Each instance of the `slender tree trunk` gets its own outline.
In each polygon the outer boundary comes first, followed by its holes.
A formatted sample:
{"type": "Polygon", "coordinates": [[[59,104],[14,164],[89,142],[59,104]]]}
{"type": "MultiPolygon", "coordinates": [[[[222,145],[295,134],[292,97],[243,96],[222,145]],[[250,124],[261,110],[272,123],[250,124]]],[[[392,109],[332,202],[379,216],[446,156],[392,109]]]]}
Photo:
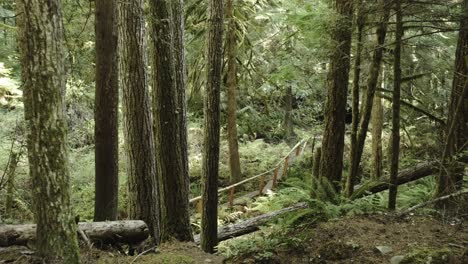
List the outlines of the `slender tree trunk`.
{"type": "Polygon", "coordinates": [[[66,141],[67,137],[64,100],[66,83],[64,42],[61,5],[60,1],[52,0],[35,1],[31,0],[17,0],[18,26],[18,36],[24,93],[25,118],[29,128],[27,139],[29,170],[32,181],[32,190],[35,218],[37,224],[36,241],[36,253],[47,262],[79,263],[79,255],[75,224],[70,203],[70,176],[68,166],[68,153],[66,141]]]}
{"type": "Polygon", "coordinates": [[[372,126],[372,173],[371,178],[376,181],[382,177],[383,169],[383,161],[382,140],[383,118],[383,111],[382,100],[380,96],[376,95],[374,98],[374,103],[372,113],[372,122],[371,120],[372,126]]]}
{"type": "MultiPolygon", "coordinates": [[[[360,84],[361,66],[363,43],[363,33],[365,20],[362,3],[362,0],[358,0],[356,7],[356,20],[355,20],[357,28],[356,45],[356,57],[354,62],[353,71],[353,77],[352,100],[352,124],[350,142],[350,157],[351,163],[356,153],[356,146],[358,129],[359,119],[360,84]]],[[[352,179],[347,176],[345,190],[346,188],[346,196],[350,196],[352,193],[352,189],[355,183],[348,182],[352,179]]]]}
{"type": "Polygon", "coordinates": [[[320,166],[319,168],[321,157],[321,147],[317,147],[314,157],[313,168],[312,167],[313,176],[317,178],[321,177],[320,176],[320,166]]]}
{"type": "Polygon", "coordinates": [[[455,73],[453,79],[451,97],[450,101],[447,125],[446,140],[442,158],[442,167],[438,177],[436,195],[443,196],[452,192],[461,187],[463,180],[463,171],[462,167],[457,166],[454,156],[459,153],[462,153],[468,149],[468,67],[467,63],[468,51],[468,1],[464,0],[462,4],[462,19],[460,23],[460,28],[456,53],[455,64],[455,73]]]}
{"type": "Polygon", "coordinates": [[[96,81],[95,104],[95,202],[94,221],[115,220],[117,217],[118,195],[118,93],[117,36],[117,24],[116,20],[117,12],[117,1],[111,0],[96,1],[95,12],[96,54],[96,81]]]}
{"type": "Polygon", "coordinates": [[[237,114],[237,103],[236,99],[237,95],[237,39],[236,35],[237,31],[234,13],[234,8],[233,4],[234,0],[227,0],[226,5],[226,17],[228,21],[228,30],[226,34],[227,66],[227,80],[228,98],[227,121],[227,128],[229,151],[229,157],[231,177],[230,180],[232,184],[241,180],[241,168],[238,148],[236,112],[237,114]]]}
{"type": "Polygon", "coordinates": [[[155,156],[155,150],[149,92],[148,88],[146,44],[145,39],[145,22],[143,14],[144,0],[129,0],[124,2],[119,2],[119,59],[123,104],[125,148],[127,159],[127,167],[129,198],[129,215],[131,219],[137,219],[145,221],[155,242],[159,243],[159,203],[155,156]]]}
{"type": "Polygon", "coordinates": [[[334,184],[336,190],[340,189],[339,185],[341,181],[343,164],[344,135],[345,129],[345,118],[347,93],[350,65],[351,34],[352,20],[352,0],[334,0],[333,7],[337,14],[335,24],[331,33],[333,41],[337,43],[337,47],[332,51],[330,66],[327,78],[327,98],[325,108],[325,125],[322,146],[322,155],[320,165],[320,170],[321,176],[325,177],[334,184]]]}
{"type": "Polygon", "coordinates": [[[7,191],[6,195],[5,208],[5,217],[8,217],[7,218],[12,216],[12,211],[14,203],[14,199],[15,179],[15,174],[18,163],[19,162],[20,154],[16,152],[12,151],[11,154],[6,173],[7,180],[6,185],[7,191]]]}
{"type": "Polygon", "coordinates": [[[222,67],[222,50],[223,28],[223,0],[210,0],[208,25],[207,76],[206,94],[204,104],[204,142],[202,172],[202,197],[203,205],[201,231],[201,248],[206,252],[212,253],[217,243],[217,217],[218,195],[217,191],[218,185],[219,155],[220,111],[220,94],[222,67]]]}
{"type": "Polygon", "coordinates": [[[289,144],[293,143],[294,135],[293,125],[292,114],[292,107],[293,99],[292,88],[289,84],[286,89],[286,93],[284,97],[284,115],[283,126],[285,130],[285,134],[286,140],[289,144]]]}
{"type": "Polygon", "coordinates": [[[397,181],[399,163],[400,141],[400,108],[401,76],[402,71],[401,68],[401,52],[402,46],[403,28],[401,4],[401,0],[395,0],[396,24],[396,37],[395,41],[396,43],[394,51],[394,87],[392,105],[392,149],[390,173],[390,180],[389,195],[388,208],[391,210],[395,210],[396,206],[397,188],[398,188],[397,181]]]}
{"type": "Polygon", "coordinates": [[[359,128],[356,140],[356,146],[351,154],[352,159],[348,182],[347,195],[350,196],[354,188],[354,183],[359,171],[359,166],[367,133],[371,114],[374,96],[378,80],[383,54],[383,44],[384,44],[387,31],[387,25],[390,14],[390,0],[383,0],[383,7],[384,13],[380,23],[377,29],[377,46],[374,52],[369,68],[369,76],[367,82],[366,92],[364,100],[363,99],[362,110],[360,116],[359,128]]]}
{"type": "Polygon", "coordinates": [[[164,0],[151,0],[149,5],[152,16],[150,23],[151,49],[152,53],[151,60],[152,66],[153,108],[155,135],[157,174],[159,178],[160,214],[160,231],[161,241],[166,241],[172,238],[182,241],[188,241],[193,240],[190,224],[188,197],[188,173],[185,122],[185,98],[181,94],[184,89],[180,83],[185,81],[184,71],[181,67],[183,63],[183,49],[181,40],[184,31],[180,32],[181,20],[173,15],[172,11],[173,5],[178,5],[182,3],[164,0]],[[178,27],[174,29],[176,22],[178,27]]]}

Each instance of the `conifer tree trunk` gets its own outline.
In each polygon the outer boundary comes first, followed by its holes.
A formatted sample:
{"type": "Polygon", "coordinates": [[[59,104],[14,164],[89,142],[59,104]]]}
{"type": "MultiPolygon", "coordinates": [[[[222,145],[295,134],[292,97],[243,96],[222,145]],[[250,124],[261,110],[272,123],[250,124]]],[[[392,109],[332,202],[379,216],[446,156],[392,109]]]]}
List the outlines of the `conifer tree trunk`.
{"type": "Polygon", "coordinates": [[[401,66],[401,54],[403,30],[401,0],[395,0],[396,24],[396,34],[394,54],[394,88],[392,102],[392,145],[390,173],[390,179],[389,196],[388,207],[390,210],[394,210],[396,206],[397,188],[398,188],[397,181],[399,163],[400,141],[400,98],[402,73],[401,66]]]}
{"type": "Polygon", "coordinates": [[[351,195],[354,188],[354,183],[359,171],[359,166],[361,159],[369,124],[371,115],[375,92],[377,86],[384,48],[383,45],[385,41],[387,30],[387,26],[390,14],[390,0],[383,0],[382,5],[383,15],[377,29],[377,46],[373,53],[372,60],[369,66],[369,76],[367,80],[366,91],[361,109],[358,133],[356,139],[356,147],[352,148],[351,157],[351,166],[347,181],[348,184],[347,189],[348,198],[351,195]]]}
{"type": "Polygon", "coordinates": [[[241,181],[241,168],[238,148],[237,129],[237,87],[237,39],[236,35],[237,29],[234,14],[234,6],[233,4],[234,0],[227,0],[226,5],[226,17],[228,21],[228,30],[226,34],[227,66],[227,87],[228,91],[227,96],[228,96],[227,123],[227,132],[228,136],[230,171],[231,175],[230,182],[235,183],[241,181]]]}
{"type": "Polygon", "coordinates": [[[151,0],[149,4],[151,17],[150,23],[151,63],[152,67],[153,107],[155,143],[156,149],[156,163],[159,186],[160,206],[160,232],[161,242],[174,238],[180,241],[189,241],[193,239],[190,225],[188,195],[188,175],[187,154],[185,124],[185,96],[180,94],[184,91],[180,83],[185,81],[183,66],[183,49],[183,31],[176,32],[181,29],[181,19],[174,16],[182,15],[182,11],[173,15],[173,5],[180,5],[181,2],[162,0],[151,0]],[[177,22],[177,29],[173,28],[177,22]]]}
{"type": "Polygon", "coordinates": [[[159,242],[159,203],[155,157],[155,150],[149,92],[148,87],[148,79],[146,70],[147,60],[145,37],[145,22],[143,14],[144,0],[129,0],[124,2],[119,2],[119,62],[122,92],[125,147],[127,162],[129,213],[130,219],[137,219],[145,221],[155,242],[159,242]]]}
{"type": "Polygon", "coordinates": [[[338,45],[332,52],[329,70],[327,77],[327,98],[325,108],[325,120],[320,167],[321,176],[325,177],[333,183],[336,190],[340,189],[339,185],[341,181],[342,174],[345,124],[345,118],[348,82],[350,67],[351,31],[352,23],[352,0],[334,0],[333,7],[337,13],[337,17],[332,30],[332,40],[338,45]]]}
{"type": "Polygon", "coordinates": [[[202,170],[202,199],[203,203],[201,233],[201,248],[206,252],[212,253],[217,243],[217,218],[218,194],[217,190],[218,186],[219,162],[220,104],[220,96],[222,65],[222,53],[223,49],[222,45],[223,33],[223,0],[210,0],[209,5],[208,36],[207,59],[208,57],[207,70],[207,81],[205,98],[204,103],[204,138],[202,170]]]}
{"type": "Polygon", "coordinates": [[[67,137],[64,100],[66,85],[65,59],[61,3],[55,0],[17,0],[18,26],[18,36],[24,95],[25,118],[28,125],[27,143],[29,166],[29,173],[32,180],[32,191],[35,219],[37,224],[36,245],[36,253],[47,262],[79,263],[79,255],[76,231],[76,224],[72,215],[72,209],[70,203],[70,191],[68,162],[67,137]]]}
{"type": "Polygon", "coordinates": [[[117,218],[118,192],[118,92],[117,37],[117,1],[113,0],[98,0],[95,4],[96,62],[96,80],[95,103],[95,202],[94,221],[114,220],[117,218]]]}
{"type": "Polygon", "coordinates": [[[374,103],[372,113],[372,122],[371,120],[372,126],[372,169],[371,178],[376,181],[382,177],[383,169],[383,158],[382,141],[383,119],[383,112],[382,99],[378,95],[374,97],[374,103]]]}
{"type": "Polygon", "coordinates": [[[289,144],[293,143],[294,132],[293,128],[292,113],[292,109],[293,97],[291,84],[286,87],[286,93],[284,97],[284,115],[283,126],[285,130],[285,134],[286,140],[289,144]]]}
{"type": "Polygon", "coordinates": [[[468,0],[462,1],[462,14],[455,60],[455,71],[452,84],[452,88],[449,107],[446,136],[446,142],[443,153],[442,160],[442,167],[438,177],[436,195],[440,197],[455,191],[461,187],[463,182],[463,167],[457,166],[454,155],[462,153],[468,149],[468,64],[467,58],[468,54],[468,0]]]}

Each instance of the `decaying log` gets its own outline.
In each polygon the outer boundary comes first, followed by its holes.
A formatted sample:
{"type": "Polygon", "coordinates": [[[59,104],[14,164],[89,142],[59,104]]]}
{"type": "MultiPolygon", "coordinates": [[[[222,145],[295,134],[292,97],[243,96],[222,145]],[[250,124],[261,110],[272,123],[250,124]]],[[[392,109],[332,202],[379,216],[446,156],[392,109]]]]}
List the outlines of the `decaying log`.
{"type": "MultiPolygon", "coordinates": [[[[308,207],[307,203],[301,202],[289,207],[276,211],[268,213],[255,217],[249,219],[241,222],[225,226],[220,227],[218,230],[218,242],[230,239],[236,237],[251,233],[258,230],[260,226],[265,224],[269,221],[278,216],[283,214],[301,209],[307,208],[308,207]]],[[[200,244],[200,236],[196,235],[194,238],[196,244],[200,244]]]]}
{"type": "MultiPolygon", "coordinates": [[[[134,243],[140,242],[146,239],[149,234],[147,226],[143,221],[135,220],[131,220],[127,221],[118,221],[96,222],[82,222],[78,225],[80,230],[84,233],[91,243],[97,244],[134,243]]],[[[0,225],[0,246],[2,247],[14,245],[26,245],[34,241],[36,236],[36,224],[26,224],[24,225],[0,225]]]]}
{"type": "MultiPolygon", "coordinates": [[[[426,162],[418,164],[410,168],[405,169],[400,171],[397,178],[397,185],[401,185],[407,183],[438,173],[440,166],[439,162],[433,161],[435,162],[426,162]]],[[[390,185],[387,181],[383,181],[375,183],[371,185],[355,186],[357,187],[352,196],[351,199],[356,199],[368,195],[373,194],[384,191],[388,189],[390,185]]]]}

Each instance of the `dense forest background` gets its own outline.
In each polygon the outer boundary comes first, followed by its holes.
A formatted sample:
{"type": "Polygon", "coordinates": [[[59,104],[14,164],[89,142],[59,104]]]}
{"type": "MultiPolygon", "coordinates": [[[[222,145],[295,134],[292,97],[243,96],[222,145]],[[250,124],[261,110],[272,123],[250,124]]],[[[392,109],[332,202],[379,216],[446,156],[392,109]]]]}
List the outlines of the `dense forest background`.
{"type": "MultiPolygon", "coordinates": [[[[69,172],[70,209],[79,221],[140,219],[155,223],[150,232],[157,242],[175,238],[182,241],[193,240],[192,234],[216,232],[216,226],[240,220],[231,219],[239,209],[245,216],[276,211],[300,202],[309,202],[313,207],[278,224],[281,230],[318,214],[328,219],[345,215],[382,212],[388,207],[401,211],[428,200],[467,189],[466,163],[468,136],[467,56],[468,52],[468,1],[367,0],[305,1],[301,0],[149,1],[130,1],[123,3],[111,1],[60,0],[63,23],[63,73],[66,83],[63,105],[68,155],[65,165],[69,172]],[[217,189],[270,170],[301,140],[308,140],[307,148],[275,191],[255,200],[216,209],[214,228],[203,224],[209,223],[210,190],[216,194],[215,208],[218,204],[217,189]],[[426,168],[422,176],[435,175],[400,187],[396,176],[407,168],[412,177],[426,168]],[[140,179],[135,169],[144,164],[158,176],[153,182],[140,179]],[[383,182],[391,190],[353,201],[383,182]],[[203,195],[204,209],[189,204],[189,198],[203,195]],[[158,186],[159,198],[149,198],[152,191],[141,187],[145,184],[158,186]],[[142,120],[148,130],[133,129],[131,119],[142,120]],[[167,28],[157,19],[173,19],[175,28],[167,28]],[[138,63],[131,60],[135,49],[145,54],[138,63]],[[117,130],[110,134],[103,132],[113,121],[117,130]],[[156,137],[134,136],[154,129],[156,137]],[[170,119],[170,109],[184,113],[175,119],[170,119]],[[151,112],[132,110],[146,103],[151,112]],[[128,88],[133,85],[143,87],[141,95],[128,88]],[[107,202],[117,199],[114,208],[106,209],[107,202]],[[139,82],[137,71],[144,72],[145,82],[139,82]],[[108,144],[113,139],[118,140],[114,148],[108,144]],[[219,145],[219,152],[206,146],[219,145]],[[174,61],[164,61],[170,53],[174,61]],[[117,35],[118,41],[106,41],[117,35]]],[[[31,131],[24,93],[27,89],[22,72],[25,68],[17,33],[23,26],[16,20],[23,14],[16,1],[4,0],[0,6],[0,213],[0,224],[19,224],[35,222],[35,184],[30,171],[32,156],[28,157],[28,135],[31,131]]],[[[255,258],[268,261],[275,245],[271,236],[263,241],[223,242],[217,249],[229,258],[249,253],[253,242],[257,243],[257,252],[268,252],[255,258]]],[[[466,217],[466,200],[456,198],[422,211],[428,214],[444,214],[449,211],[466,217]]],[[[258,189],[258,182],[250,182],[235,189],[239,196],[258,189]]],[[[202,237],[202,250],[212,253],[217,242],[202,237]]],[[[229,203],[229,192],[219,194],[219,204],[229,203]]],[[[29,38],[23,31],[23,42],[29,38]]],[[[298,241],[287,241],[293,247],[298,241]]]]}

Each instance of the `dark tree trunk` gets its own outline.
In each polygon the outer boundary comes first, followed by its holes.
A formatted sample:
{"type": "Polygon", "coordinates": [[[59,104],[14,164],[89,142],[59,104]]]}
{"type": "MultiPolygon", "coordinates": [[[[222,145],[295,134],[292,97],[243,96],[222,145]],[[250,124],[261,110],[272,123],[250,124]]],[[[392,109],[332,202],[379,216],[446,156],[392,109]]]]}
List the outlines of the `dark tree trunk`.
{"type": "Polygon", "coordinates": [[[383,169],[383,158],[382,141],[383,119],[383,110],[382,99],[378,95],[374,97],[374,103],[372,113],[372,122],[371,120],[372,126],[372,169],[371,178],[374,180],[380,179],[382,177],[383,169]]]}
{"type": "Polygon", "coordinates": [[[96,64],[95,118],[95,202],[94,221],[115,220],[117,217],[118,193],[118,97],[117,32],[117,24],[116,20],[117,10],[117,1],[111,0],[101,0],[95,2],[96,64]]]}
{"type": "Polygon", "coordinates": [[[322,146],[322,155],[320,165],[320,170],[321,176],[325,177],[334,184],[336,190],[340,190],[339,185],[341,181],[343,164],[344,132],[345,134],[345,120],[347,93],[350,65],[350,60],[352,16],[352,0],[334,0],[333,7],[337,14],[335,23],[332,30],[332,39],[337,45],[331,55],[330,67],[327,77],[327,98],[325,108],[325,125],[322,146]]]}
{"type": "Polygon", "coordinates": [[[12,216],[12,211],[14,203],[15,176],[16,172],[16,171],[19,161],[21,154],[14,151],[12,151],[9,158],[8,165],[6,172],[5,171],[6,177],[6,189],[7,189],[5,205],[5,217],[7,218],[11,218],[12,216]]]}
{"type": "Polygon", "coordinates": [[[122,91],[125,146],[127,161],[129,212],[130,218],[144,220],[148,226],[152,237],[157,244],[159,240],[159,203],[155,156],[155,150],[147,73],[146,71],[147,63],[145,36],[145,22],[143,14],[144,0],[129,0],[119,3],[119,61],[122,91]]]}
{"type": "Polygon", "coordinates": [[[207,79],[206,92],[204,104],[204,142],[202,172],[202,199],[203,203],[201,233],[201,248],[206,252],[212,253],[217,243],[217,218],[218,194],[217,190],[218,186],[219,155],[220,111],[220,94],[222,67],[222,50],[223,28],[223,0],[210,0],[208,27],[208,39],[207,56],[208,60],[207,67],[207,79]]]}
{"type": "Polygon", "coordinates": [[[390,14],[390,0],[383,0],[383,6],[382,8],[384,13],[380,23],[377,29],[377,46],[373,54],[372,60],[369,66],[369,77],[368,77],[365,97],[362,106],[362,110],[360,114],[359,130],[356,139],[356,147],[351,150],[351,166],[347,181],[349,184],[347,188],[347,195],[350,196],[354,188],[354,184],[359,172],[359,166],[367,133],[372,110],[373,101],[378,81],[381,64],[383,56],[384,44],[387,31],[387,25],[390,14]]]}
{"type": "MultiPolygon", "coordinates": [[[[355,154],[357,138],[359,119],[359,112],[360,90],[361,69],[361,65],[363,44],[362,37],[363,39],[363,34],[365,19],[362,0],[358,0],[356,7],[356,21],[357,32],[356,41],[356,57],[354,62],[353,71],[353,77],[352,100],[352,124],[350,140],[350,145],[351,159],[355,154]]],[[[348,181],[352,179],[349,177],[346,178],[345,192],[348,197],[352,194],[352,189],[355,184],[348,181]]]]}
{"type": "Polygon", "coordinates": [[[286,92],[284,98],[284,115],[283,126],[285,130],[285,137],[288,144],[294,144],[294,132],[293,127],[292,112],[293,96],[292,92],[292,88],[289,84],[286,89],[286,92]]]}
{"type": "Polygon", "coordinates": [[[32,190],[35,219],[37,227],[36,253],[47,262],[79,263],[79,255],[75,224],[70,203],[70,189],[69,178],[66,122],[64,111],[65,107],[64,100],[66,85],[64,41],[61,6],[60,1],[52,0],[35,1],[27,0],[17,0],[18,26],[18,36],[24,94],[25,119],[28,125],[27,143],[29,166],[29,173],[32,180],[32,190]]]}
{"type": "Polygon", "coordinates": [[[320,177],[320,169],[321,151],[321,147],[317,147],[316,151],[314,155],[314,160],[313,164],[312,171],[313,176],[317,178],[320,177]]]}
{"type": "Polygon", "coordinates": [[[234,8],[233,4],[234,0],[227,0],[226,5],[226,17],[228,21],[228,30],[226,34],[227,66],[227,84],[228,94],[227,127],[227,131],[228,137],[230,170],[231,174],[230,182],[235,183],[241,180],[241,168],[238,147],[236,114],[237,112],[237,104],[236,100],[237,94],[237,39],[236,35],[237,31],[234,13],[234,8]]]}
{"type": "Polygon", "coordinates": [[[468,0],[462,2],[462,18],[460,24],[460,28],[456,53],[455,64],[455,71],[453,79],[451,97],[449,107],[446,136],[446,142],[443,153],[442,162],[442,167],[438,179],[436,195],[441,196],[451,193],[462,186],[463,180],[463,167],[457,166],[454,155],[462,153],[468,149],[468,84],[468,67],[467,63],[468,49],[468,0]]]}
{"type": "Polygon", "coordinates": [[[157,174],[159,178],[160,214],[160,231],[161,241],[166,241],[172,238],[182,241],[188,241],[193,240],[190,224],[189,213],[188,194],[189,188],[185,123],[185,81],[183,51],[183,41],[182,20],[178,16],[182,15],[182,10],[173,16],[173,11],[182,7],[181,2],[162,0],[150,0],[150,13],[153,17],[150,21],[151,51],[153,99],[153,108],[155,135],[157,174]]]}
{"type": "Polygon", "coordinates": [[[401,0],[395,0],[396,24],[396,37],[395,41],[396,43],[394,51],[394,87],[392,105],[392,146],[390,172],[390,182],[388,208],[391,210],[395,210],[396,205],[397,189],[398,188],[397,181],[399,163],[400,141],[400,107],[401,75],[402,72],[401,67],[401,52],[402,44],[401,40],[403,35],[403,26],[402,19],[401,0]]]}

